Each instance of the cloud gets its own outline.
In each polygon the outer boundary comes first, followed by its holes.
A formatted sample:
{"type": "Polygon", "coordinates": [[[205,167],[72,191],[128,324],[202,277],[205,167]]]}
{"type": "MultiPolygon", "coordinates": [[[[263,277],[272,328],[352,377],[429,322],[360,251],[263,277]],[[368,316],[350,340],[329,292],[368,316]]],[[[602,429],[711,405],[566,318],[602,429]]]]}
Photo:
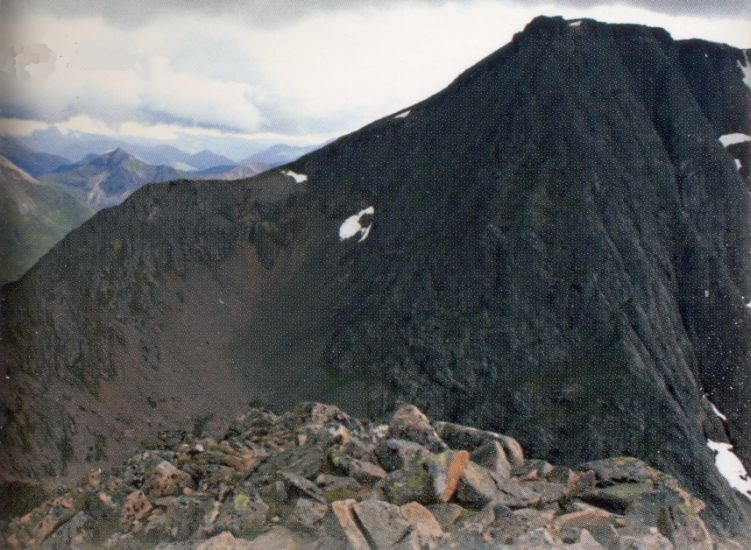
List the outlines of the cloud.
{"type": "MultiPolygon", "coordinates": [[[[107,19],[114,27],[129,28],[142,25],[152,19],[188,12],[196,14],[201,18],[225,15],[246,25],[258,26],[281,25],[313,15],[327,15],[369,8],[400,7],[439,7],[450,3],[468,5],[476,4],[477,0],[310,0],[303,2],[296,0],[214,0],[210,2],[203,0],[162,0],[155,2],[148,0],[132,0],[125,2],[113,2],[106,0],[57,0],[43,8],[57,16],[66,17],[84,16],[95,12],[107,19]]],[[[566,8],[585,8],[621,6],[643,8],[655,12],[677,15],[720,17],[737,16],[749,13],[749,5],[747,0],[559,0],[555,3],[566,8]]],[[[28,3],[21,0],[3,0],[10,13],[28,8],[28,3]]],[[[516,0],[517,5],[534,9],[547,2],[543,0],[516,0]]]]}
{"type": "MultiPolygon", "coordinates": [[[[699,37],[751,46],[747,19],[660,14],[642,7],[658,5],[650,0],[635,0],[636,5],[606,5],[595,0],[560,0],[556,3],[497,1],[306,2],[304,11],[292,10],[302,3],[287,0],[240,2],[179,3],[76,2],[25,4],[11,26],[2,27],[0,52],[18,43],[45,45],[50,54],[33,54],[26,66],[42,63],[55,69],[45,78],[22,78],[0,71],[1,115],[7,118],[39,120],[57,124],[61,130],[95,132],[107,135],[116,132],[166,141],[181,136],[213,138],[252,136],[316,136],[326,138],[352,130],[374,119],[401,110],[443,88],[463,70],[509,41],[527,22],[540,13],[571,18],[589,17],[612,22],[639,22],[667,28],[677,38],[699,37]],[[268,23],[266,13],[275,9],[290,16],[268,23]],[[118,14],[126,19],[116,22],[118,14]]],[[[3,0],[0,19],[21,5],[3,0]]],[[[683,14],[678,1],[660,4],[683,14]]]]}
{"type": "Polygon", "coordinates": [[[65,121],[53,125],[63,133],[66,134],[73,132],[95,134],[99,135],[112,136],[117,134],[109,125],[102,121],[93,118],[87,115],[77,115],[65,121]]]}

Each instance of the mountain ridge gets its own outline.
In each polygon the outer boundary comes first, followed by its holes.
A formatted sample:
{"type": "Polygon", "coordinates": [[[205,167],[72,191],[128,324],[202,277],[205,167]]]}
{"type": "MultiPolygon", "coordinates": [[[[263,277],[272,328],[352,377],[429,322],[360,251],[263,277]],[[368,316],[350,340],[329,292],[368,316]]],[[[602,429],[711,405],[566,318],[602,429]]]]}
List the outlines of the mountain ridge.
{"type": "MultiPolygon", "coordinates": [[[[575,27],[561,19],[537,18],[508,45],[464,73],[445,90],[399,113],[375,122],[283,167],[238,184],[175,182],[140,188],[118,208],[101,212],[63,241],[19,283],[1,289],[0,307],[8,320],[0,346],[11,385],[1,390],[6,405],[19,393],[37,396],[40,382],[59,399],[3,410],[10,472],[38,476],[41,470],[19,451],[25,437],[37,464],[57,473],[85,467],[80,450],[104,436],[112,457],[124,451],[126,425],[154,433],[150,417],[166,425],[224,398],[228,410],[250,396],[290,405],[302,398],[327,398],[360,412],[386,410],[399,399],[417,402],[431,414],[491,428],[501,425],[538,456],[568,462],[621,453],[639,456],[675,475],[708,503],[704,518],[718,532],[740,533],[749,522],[749,504],[720,477],[705,440],[728,441],[749,465],[748,313],[743,299],[750,295],[748,185],[717,138],[730,127],[718,127],[707,107],[721,90],[702,79],[742,83],[740,50],[726,50],[730,60],[717,73],[698,69],[692,87],[684,75],[687,46],[659,30],[584,21],[575,27]],[[339,240],[340,224],[373,207],[360,238],[339,240]],[[729,420],[723,422],[713,413],[705,393],[729,420]],[[35,329],[46,347],[24,340],[35,329]],[[182,351],[173,343],[182,340],[202,345],[182,351]],[[128,404],[153,401],[153,413],[128,404]],[[78,266],[74,273],[60,271],[62,261],[78,266]],[[49,418],[68,418],[66,425],[50,424],[49,418]],[[185,379],[202,381],[198,392],[185,379]],[[75,308],[94,313],[82,320],[75,308]]],[[[749,92],[735,85],[736,100],[748,114],[749,92]]],[[[749,131],[747,118],[734,119],[732,131],[749,131]]]]}

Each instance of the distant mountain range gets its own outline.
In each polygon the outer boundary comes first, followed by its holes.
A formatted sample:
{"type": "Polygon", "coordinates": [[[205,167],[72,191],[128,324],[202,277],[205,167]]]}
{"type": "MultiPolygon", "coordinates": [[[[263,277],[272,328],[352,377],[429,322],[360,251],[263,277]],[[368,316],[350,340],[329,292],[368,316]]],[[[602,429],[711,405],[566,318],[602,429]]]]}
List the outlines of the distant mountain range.
{"type": "MultiPolygon", "coordinates": [[[[62,166],[40,178],[44,182],[53,183],[67,188],[90,206],[96,209],[113,206],[122,202],[135,191],[146,184],[183,179],[207,179],[224,180],[241,179],[255,175],[267,169],[265,165],[250,163],[238,165],[233,164],[217,166],[200,171],[191,171],[179,170],[167,165],[152,165],[119,148],[99,156],[89,155],[79,162],[62,166]]],[[[210,152],[198,153],[205,160],[223,158],[210,152]]]]}
{"type": "Polygon", "coordinates": [[[182,159],[184,165],[206,167],[200,170],[179,170],[167,165],[152,165],[122,149],[117,149],[98,155],[91,153],[78,162],[72,163],[64,157],[36,151],[16,139],[1,137],[0,142],[0,260],[0,284],[15,280],[25,273],[39,258],[72,229],[79,225],[99,209],[119,204],[135,191],[147,184],[183,179],[220,180],[235,180],[251,177],[269,169],[267,165],[257,162],[234,163],[225,157],[206,151],[191,155],[171,146],[153,147],[146,156],[152,159],[182,159]]]}
{"type": "Polygon", "coordinates": [[[251,163],[257,163],[273,167],[279,166],[296,160],[306,154],[321,148],[324,144],[309,146],[295,146],[279,144],[249,156],[241,161],[240,164],[251,163]]]}
{"type": "MultiPolygon", "coordinates": [[[[37,151],[43,151],[75,161],[79,161],[92,154],[100,155],[118,148],[125,150],[149,164],[170,166],[180,170],[202,170],[216,166],[244,164],[249,162],[276,166],[292,161],[309,152],[322,147],[325,143],[309,146],[299,146],[284,144],[274,144],[266,145],[252,154],[247,154],[248,144],[238,138],[233,141],[239,141],[230,148],[234,153],[230,156],[243,159],[238,162],[234,161],[227,156],[211,150],[204,150],[197,153],[188,153],[173,145],[144,140],[113,137],[74,132],[64,134],[56,128],[52,127],[42,130],[38,130],[29,135],[16,140],[37,151]]],[[[225,143],[217,137],[216,150],[223,150],[225,143]]]]}
{"type": "Polygon", "coordinates": [[[53,183],[39,182],[4,156],[0,156],[0,284],[17,279],[25,272],[44,254],[72,229],[78,226],[91,216],[94,211],[82,201],[76,198],[53,183]]]}
{"type": "Polygon", "coordinates": [[[69,159],[61,156],[37,151],[29,147],[20,141],[6,136],[0,136],[0,154],[33,177],[36,177],[53,171],[59,167],[71,162],[69,159]]]}
{"type": "Polygon", "coordinates": [[[67,188],[90,206],[97,209],[118,204],[143,185],[179,179],[205,179],[228,180],[241,179],[254,176],[268,169],[294,160],[320,146],[303,147],[279,144],[254,154],[237,163],[226,157],[207,150],[196,153],[188,153],[170,145],[147,146],[108,139],[98,140],[94,146],[86,137],[80,144],[69,143],[67,151],[72,158],[94,147],[97,151],[112,145],[117,146],[99,153],[87,151],[79,161],[74,162],[63,156],[37,151],[18,139],[5,136],[0,138],[0,153],[30,175],[67,188]]]}

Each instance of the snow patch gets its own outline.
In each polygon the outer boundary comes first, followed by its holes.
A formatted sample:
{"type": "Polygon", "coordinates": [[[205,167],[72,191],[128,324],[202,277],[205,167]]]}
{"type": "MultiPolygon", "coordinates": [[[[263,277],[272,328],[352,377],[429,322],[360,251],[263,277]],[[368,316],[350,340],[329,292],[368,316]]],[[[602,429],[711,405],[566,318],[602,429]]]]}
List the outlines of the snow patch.
{"type": "Polygon", "coordinates": [[[361,232],[361,236],[358,242],[363,242],[368,236],[371,230],[372,226],[372,224],[370,224],[361,232]]]}
{"type": "Polygon", "coordinates": [[[411,111],[412,110],[406,110],[394,116],[395,119],[405,118],[410,115],[411,111]]]}
{"type": "Polygon", "coordinates": [[[723,146],[728,147],[728,146],[749,141],[751,141],[751,136],[741,133],[730,133],[732,134],[721,135],[719,139],[723,146]]]}
{"type": "Polygon", "coordinates": [[[360,223],[360,219],[366,215],[374,215],[375,211],[373,205],[367,208],[362,210],[356,214],[349,217],[342,223],[339,229],[339,237],[341,241],[348,239],[355,236],[359,233],[361,235],[358,242],[362,242],[369,234],[373,224],[371,224],[364,228],[360,223]]]}
{"type": "Polygon", "coordinates": [[[717,408],[712,402],[708,400],[709,403],[714,414],[720,418],[724,421],[727,422],[727,417],[717,409],[717,408]]]}
{"type": "Polygon", "coordinates": [[[582,23],[584,21],[579,20],[578,21],[574,21],[570,23],[569,24],[570,27],[579,27],[582,23]]]}
{"type": "Polygon", "coordinates": [[[710,449],[715,452],[715,465],[719,472],[729,483],[732,487],[751,500],[751,480],[742,463],[738,457],[732,451],[733,447],[730,443],[718,442],[708,440],[707,444],[710,449]]]}
{"type": "Polygon", "coordinates": [[[740,62],[741,61],[737,62],[738,66],[743,74],[743,81],[746,86],[751,90],[751,63],[747,52],[744,52],[745,65],[740,62]]]}
{"type": "Polygon", "coordinates": [[[737,170],[740,171],[742,168],[742,162],[738,159],[734,159],[737,170]]]}
{"type": "Polygon", "coordinates": [[[308,180],[308,176],[305,174],[300,174],[295,172],[291,170],[286,170],[281,172],[284,176],[292,177],[296,183],[303,183],[308,180]]]}

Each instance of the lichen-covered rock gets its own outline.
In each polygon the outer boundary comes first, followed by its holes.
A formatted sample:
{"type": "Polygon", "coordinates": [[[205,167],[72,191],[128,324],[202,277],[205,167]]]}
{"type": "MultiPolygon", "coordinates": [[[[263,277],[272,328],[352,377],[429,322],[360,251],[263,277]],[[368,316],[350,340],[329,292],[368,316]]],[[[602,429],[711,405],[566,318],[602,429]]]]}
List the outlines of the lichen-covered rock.
{"type": "MultiPolygon", "coordinates": [[[[395,423],[401,437],[411,437],[422,442],[393,438],[392,432],[351,417],[336,407],[308,403],[280,416],[258,408],[238,417],[222,439],[200,438],[185,434],[164,436],[164,447],[137,452],[118,469],[87,475],[81,483],[7,524],[2,530],[2,544],[10,549],[35,548],[62,550],[83,548],[185,550],[225,548],[252,550],[280,549],[297,550],[419,550],[499,548],[594,550],[620,548],[714,550],[715,540],[699,515],[705,504],[688,493],[672,478],[635,459],[621,458],[589,462],[580,470],[522,457],[524,453],[501,443],[500,435],[446,423],[436,431],[429,418],[413,407],[402,407],[395,423]],[[466,448],[448,448],[433,436],[441,432],[451,444],[466,448]],[[513,468],[507,447],[516,457],[513,468]]],[[[721,540],[717,548],[737,550],[732,540],[721,540]]]]}

